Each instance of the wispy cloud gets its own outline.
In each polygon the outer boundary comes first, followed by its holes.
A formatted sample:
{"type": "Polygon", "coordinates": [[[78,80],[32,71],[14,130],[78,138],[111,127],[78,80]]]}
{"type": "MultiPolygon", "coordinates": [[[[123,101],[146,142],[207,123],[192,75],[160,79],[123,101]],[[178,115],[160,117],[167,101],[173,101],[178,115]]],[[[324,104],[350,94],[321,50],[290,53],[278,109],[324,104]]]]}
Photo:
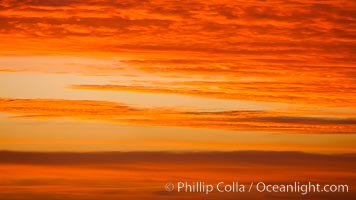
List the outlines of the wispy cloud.
{"type": "MultiPolygon", "coordinates": [[[[99,47],[103,50],[136,49],[153,51],[158,50],[188,51],[258,55],[264,54],[282,58],[282,55],[290,55],[290,53],[318,58],[318,53],[331,58],[344,57],[352,58],[353,47],[354,27],[349,25],[355,23],[354,2],[348,0],[340,2],[329,1],[325,2],[300,0],[296,1],[266,2],[254,1],[244,2],[232,1],[210,2],[196,0],[187,2],[163,1],[140,1],[118,2],[89,0],[91,1],[64,1],[60,3],[52,1],[3,1],[1,5],[1,33],[8,36],[12,35],[14,40],[22,40],[21,38],[33,38],[28,43],[45,38],[66,38],[73,41],[77,37],[82,38],[70,48],[76,49],[95,48],[99,47]],[[94,38],[99,40],[85,41],[85,38],[94,38]],[[335,51],[343,50],[342,54],[335,51]]],[[[58,45],[59,41],[51,41],[58,45]]]]}
{"type": "MultiPolygon", "coordinates": [[[[158,83],[152,82],[148,84],[134,85],[72,85],[69,87],[75,89],[98,90],[125,91],[170,94],[176,94],[203,97],[209,98],[228,99],[273,102],[281,102],[294,104],[317,105],[315,104],[337,107],[354,107],[356,101],[354,89],[352,85],[335,85],[331,83],[311,82],[299,83],[292,80],[286,81],[246,81],[241,78],[241,81],[230,81],[226,82],[222,81],[204,81],[182,82],[162,82],[158,83]]],[[[255,77],[258,79],[261,77],[255,77]]]]}
{"type": "Polygon", "coordinates": [[[268,2],[252,1],[246,2],[232,1],[210,2],[197,0],[186,2],[164,1],[131,1],[119,2],[90,0],[85,2],[72,0],[58,2],[52,1],[14,1],[2,1],[0,12],[0,51],[4,56],[29,54],[52,55],[70,55],[101,56],[117,57],[119,62],[102,62],[91,64],[80,63],[75,66],[71,63],[63,63],[64,67],[54,67],[54,63],[48,63],[43,67],[35,66],[19,67],[14,64],[0,63],[0,71],[28,71],[78,73],[88,75],[110,75],[142,77],[153,77],[157,79],[170,77],[173,81],[156,84],[152,82],[142,85],[90,86],[77,86],[75,88],[120,90],[159,93],[176,93],[214,98],[283,102],[298,104],[326,105],[336,107],[355,107],[355,62],[353,58],[355,53],[355,2],[349,0],[337,1],[280,1],[268,2]],[[178,79],[190,79],[182,82],[178,79]]]}
{"type": "MultiPolygon", "coordinates": [[[[236,178],[243,182],[255,180],[286,183],[297,177],[297,181],[344,182],[355,186],[355,154],[326,155],[285,152],[291,150],[326,152],[356,152],[353,144],[356,127],[356,40],[356,2],[352,0],[325,1],[311,0],[236,1],[232,0],[207,1],[199,0],[182,1],[168,0],[128,0],[122,1],[94,0],[1,0],[0,5],[0,71],[6,78],[0,88],[0,113],[10,114],[1,127],[0,148],[22,150],[108,150],[138,150],[213,150],[226,151],[240,149],[277,150],[281,152],[234,152],[168,153],[164,152],[98,153],[36,153],[0,152],[0,199],[62,199],[71,200],[108,199],[197,199],[195,194],[170,195],[163,191],[164,182],[184,180],[225,181],[236,178]],[[51,118],[71,118],[64,129],[51,118]],[[106,122],[83,128],[84,120],[95,120],[106,122]],[[127,124],[136,129],[124,129],[127,124]],[[46,122],[55,126],[45,127],[46,122]],[[56,72],[64,76],[53,76],[56,72]]],[[[355,191],[347,193],[313,193],[313,199],[355,199],[355,191]]],[[[283,199],[300,198],[300,194],[280,193],[264,196],[257,194],[260,199],[283,199]]],[[[212,194],[209,199],[232,199],[230,195],[226,193],[218,196],[212,194]]],[[[238,193],[240,199],[251,199],[248,193],[238,193]]]]}
{"type": "Polygon", "coordinates": [[[305,117],[286,112],[260,111],[234,111],[212,112],[193,112],[181,111],[178,109],[153,108],[141,109],[124,105],[118,103],[98,101],[64,100],[36,99],[0,99],[1,102],[0,107],[0,112],[14,113],[21,117],[51,118],[52,117],[71,117],[79,119],[102,120],[120,123],[124,123],[144,125],[169,126],[176,126],[232,130],[275,131],[280,131],[294,133],[354,133],[356,121],[356,118],[305,117]]]}

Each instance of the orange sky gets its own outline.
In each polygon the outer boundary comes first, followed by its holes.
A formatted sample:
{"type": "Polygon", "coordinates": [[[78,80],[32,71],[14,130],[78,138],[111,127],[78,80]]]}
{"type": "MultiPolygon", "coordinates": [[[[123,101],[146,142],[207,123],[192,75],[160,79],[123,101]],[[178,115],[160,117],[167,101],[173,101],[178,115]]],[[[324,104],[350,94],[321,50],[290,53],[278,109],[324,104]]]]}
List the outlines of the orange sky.
{"type": "Polygon", "coordinates": [[[105,144],[111,144],[105,150],[243,150],[293,150],[324,153],[337,152],[355,153],[356,104],[355,43],[355,1],[349,1],[224,1],[135,1],[115,2],[103,0],[25,1],[5,0],[0,2],[0,105],[1,119],[5,125],[0,130],[0,150],[28,150],[55,151],[69,149],[76,151],[91,151],[102,150],[102,146],[88,139],[93,135],[105,144]],[[56,124],[58,120],[67,125],[62,128],[64,135],[72,133],[78,137],[68,139],[64,136],[60,140],[64,145],[58,145],[58,138],[50,135],[38,135],[37,131],[52,131],[45,124],[56,124]],[[96,127],[106,127],[108,133],[101,138],[97,131],[86,130],[87,136],[69,124],[81,124],[95,121],[96,127]],[[130,127],[141,134],[136,141],[127,138],[123,132],[117,133],[116,125],[130,127]],[[181,127],[191,136],[182,138],[176,133],[181,127]],[[21,135],[23,124],[34,128],[25,129],[28,135],[21,135]],[[141,138],[152,133],[155,128],[162,130],[154,136],[141,138]],[[80,148],[73,148],[73,144],[83,144],[80,148]],[[224,139],[217,139],[219,130],[224,139]],[[257,136],[259,141],[252,142],[257,136]]]}
{"type": "Polygon", "coordinates": [[[351,188],[349,193],[319,193],[304,197],[308,199],[355,199],[356,103],[356,0],[249,0],[192,0],[186,1],[164,0],[0,0],[0,199],[22,200],[173,199],[300,199],[302,195],[289,193],[213,194],[206,196],[200,194],[166,193],[163,185],[170,181],[206,181],[211,182],[239,180],[247,184],[251,181],[262,181],[287,184],[293,181],[348,184],[351,188]]]}

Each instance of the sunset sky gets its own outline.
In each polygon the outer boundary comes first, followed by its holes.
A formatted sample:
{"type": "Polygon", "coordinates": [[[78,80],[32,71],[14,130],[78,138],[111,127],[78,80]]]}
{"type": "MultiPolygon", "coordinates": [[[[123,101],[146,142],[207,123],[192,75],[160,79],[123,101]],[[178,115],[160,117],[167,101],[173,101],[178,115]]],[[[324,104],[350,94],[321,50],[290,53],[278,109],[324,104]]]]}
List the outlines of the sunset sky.
{"type": "Polygon", "coordinates": [[[356,107],[355,14],[355,1],[270,1],[266,2],[254,1],[125,1],[88,0],[36,1],[3,0],[0,4],[0,132],[1,136],[0,147],[5,150],[58,151],[66,150],[81,151],[112,150],[128,151],[139,150],[298,150],[309,152],[355,152],[356,107]]]}
{"type": "MultiPolygon", "coordinates": [[[[266,1],[216,0],[192,0],[188,1],[168,0],[128,0],[122,1],[96,0],[0,0],[0,151],[49,153],[54,152],[183,152],[194,155],[198,152],[219,152],[256,151],[264,155],[262,151],[295,152],[311,153],[315,156],[341,154],[353,155],[356,150],[356,2],[352,0],[270,0],[266,1]]],[[[13,161],[2,161],[0,156],[0,170],[9,171],[25,166],[13,161]]],[[[305,169],[308,159],[302,159],[301,172],[305,169]]],[[[38,164],[29,162],[29,169],[35,168],[38,164]]],[[[349,172],[348,176],[356,177],[355,170],[349,172]]],[[[63,176],[59,169],[54,167],[58,176],[63,176]]],[[[341,174],[333,174],[333,180],[341,174]]],[[[158,167],[160,163],[151,164],[158,167]]]]}

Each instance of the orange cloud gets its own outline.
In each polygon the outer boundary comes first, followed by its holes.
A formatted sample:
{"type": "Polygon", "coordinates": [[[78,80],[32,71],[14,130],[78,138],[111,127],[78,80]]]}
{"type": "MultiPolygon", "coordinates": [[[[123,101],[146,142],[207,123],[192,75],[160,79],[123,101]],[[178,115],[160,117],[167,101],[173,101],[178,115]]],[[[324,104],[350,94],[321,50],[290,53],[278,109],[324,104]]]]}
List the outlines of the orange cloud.
{"type": "Polygon", "coordinates": [[[244,3],[229,0],[221,1],[205,1],[197,0],[186,2],[175,2],[163,0],[154,0],[142,2],[132,1],[125,2],[99,1],[94,0],[84,1],[65,0],[60,3],[52,1],[15,1],[2,1],[0,14],[1,18],[1,34],[8,37],[12,36],[12,41],[1,44],[12,49],[9,45],[15,41],[25,41],[22,47],[35,43],[44,45],[35,47],[32,51],[43,50],[89,50],[93,50],[118,52],[131,50],[166,51],[184,51],[246,55],[270,55],[275,58],[283,58],[287,56],[303,58],[317,58],[322,59],[329,58],[335,61],[339,58],[352,59],[354,27],[348,25],[355,22],[355,3],[350,0],[346,0],[341,3],[333,1],[324,2],[299,0],[295,1],[271,2],[249,1],[244,3]],[[64,46],[72,41],[77,41],[76,45],[64,46]]]}
{"type": "Polygon", "coordinates": [[[244,100],[270,102],[280,102],[296,104],[314,105],[318,104],[335,107],[354,107],[356,101],[354,92],[351,91],[356,88],[343,85],[334,85],[330,82],[324,84],[312,82],[300,83],[290,80],[286,82],[282,81],[246,81],[242,80],[240,81],[221,82],[213,81],[172,82],[161,82],[157,83],[153,82],[149,84],[133,85],[73,85],[69,87],[75,89],[98,90],[125,91],[154,93],[175,94],[210,98],[244,100]]]}
{"type": "MultiPolygon", "coordinates": [[[[257,1],[241,2],[228,0],[220,1],[205,1],[197,0],[186,2],[176,2],[162,0],[113,2],[107,0],[99,1],[93,0],[85,1],[67,0],[59,2],[51,1],[15,1],[2,1],[0,13],[0,51],[4,56],[29,54],[54,55],[72,55],[125,57],[122,61],[129,65],[114,67],[103,64],[82,66],[82,74],[103,75],[121,75],[131,70],[126,76],[163,78],[168,76],[172,81],[159,84],[137,85],[100,86],[95,88],[133,91],[167,93],[176,93],[214,98],[220,98],[280,102],[299,104],[325,105],[335,107],[355,107],[355,86],[355,26],[350,25],[356,22],[355,2],[350,0],[321,2],[304,0],[275,2],[263,2],[257,1]],[[192,79],[183,82],[179,79],[192,79]]],[[[0,71],[14,71],[18,66],[5,66],[0,63],[0,71]]],[[[63,71],[77,73],[79,69],[71,65],[63,71]]],[[[44,69],[34,67],[34,72],[44,69]]],[[[57,70],[44,70],[49,73],[57,70]]],[[[49,63],[48,68],[55,68],[49,63]]]]}
{"type": "Polygon", "coordinates": [[[197,0],[177,3],[163,0],[118,2],[89,0],[84,2],[67,0],[60,3],[40,1],[5,1],[1,4],[0,19],[0,33],[3,37],[1,45],[3,52],[7,50],[26,52],[25,50],[32,46],[32,52],[93,51],[99,51],[119,53],[136,51],[154,53],[171,51],[182,52],[196,52],[201,54],[223,54],[243,56],[249,55],[257,58],[303,60],[306,65],[317,60],[330,63],[341,62],[347,65],[352,61],[353,49],[354,27],[348,25],[355,22],[355,3],[349,0],[338,2],[299,1],[269,2],[251,1],[247,2],[225,1],[203,1],[197,0]],[[20,46],[12,47],[17,42],[20,46]]]}
{"type": "Polygon", "coordinates": [[[211,112],[200,112],[196,111],[192,112],[182,111],[175,109],[154,108],[150,109],[140,109],[112,102],[96,101],[66,100],[34,99],[0,99],[0,112],[20,114],[21,117],[38,117],[42,118],[59,117],[71,117],[79,119],[102,120],[120,123],[124,123],[144,125],[175,126],[235,130],[276,131],[296,133],[354,133],[356,121],[355,118],[339,118],[322,117],[296,116],[292,113],[284,112],[262,111],[233,111],[211,112]]]}
{"type": "MultiPolygon", "coordinates": [[[[38,72],[45,73],[59,73],[101,76],[100,82],[84,82],[74,78],[47,84],[70,85],[70,93],[51,91],[54,99],[28,99],[31,94],[23,87],[21,96],[10,92],[20,78],[5,82],[2,88],[0,102],[0,113],[9,113],[16,117],[42,119],[63,117],[77,119],[106,121],[114,123],[148,126],[170,126],[243,131],[309,134],[354,134],[356,129],[355,107],[356,103],[356,63],[355,59],[356,33],[356,2],[352,0],[324,1],[314,0],[267,1],[199,0],[183,1],[161,0],[128,0],[122,1],[94,0],[1,0],[0,5],[0,73],[38,72]],[[141,108],[130,105],[104,101],[68,100],[64,98],[78,99],[79,90],[96,90],[129,91],[144,93],[177,94],[196,97],[294,104],[290,109],[270,110],[267,105],[265,110],[243,111],[239,110],[215,111],[189,111],[178,108],[157,108],[148,106],[141,108]]],[[[0,199],[46,200],[51,199],[81,200],[96,199],[196,199],[202,197],[195,194],[168,194],[162,190],[166,181],[205,179],[212,182],[237,178],[245,183],[256,180],[283,183],[296,180],[351,184],[351,190],[355,185],[355,154],[321,155],[290,152],[172,153],[56,153],[50,154],[40,153],[0,152],[0,199]]],[[[192,141],[156,140],[125,141],[125,138],[111,139],[101,138],[93,140],[65,138],[61,140],[11,136],[3,138],[0,143],[11,145],[25,143],[53,145],[57,142],[71,145],[90,144],[139,145],[156,146],[158,142],[171,147],[200,145],[208,149],[230,150],[244,142],[204,140],[195,137],[192,141]]],[[[345,138],[333,141],[333,145],[323,142],[300,139],[296,144],[286,138],[281,144],[269,143],[262,137],[255,143],[242,144],[241,149],[265,149],[285,150],[294,149],[324,151],[333,150],[355,152],[355,148],[348,143],[343,147],[345,138]]],[[[300,198],[299,194],[254,194],[243,193],[237,197],[244,199],[283,199],[300,198]]],[[[347,193],[327,194],[323,193],[313,194],[312,199],[355,199],[355,191],[347,193]]],[[[207,199],[235,199],[237,196],[211,194],[207,199]]],[[[16,129],[14,123],[4,130],[16,129]]],[[[34,98],[42,97],[36,93],[34,98]]]]}

